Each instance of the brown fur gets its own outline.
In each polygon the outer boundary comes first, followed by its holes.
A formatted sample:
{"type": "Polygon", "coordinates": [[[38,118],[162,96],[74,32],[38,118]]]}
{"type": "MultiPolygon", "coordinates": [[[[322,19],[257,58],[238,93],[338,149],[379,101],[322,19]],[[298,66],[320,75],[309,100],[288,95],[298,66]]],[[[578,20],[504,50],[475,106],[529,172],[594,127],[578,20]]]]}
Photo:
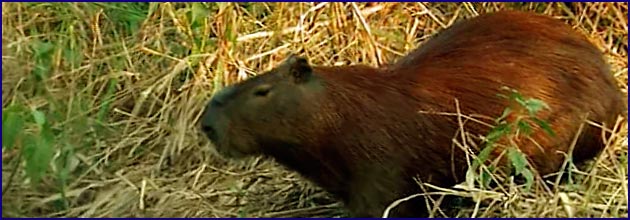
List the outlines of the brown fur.
{"type": "MultiPolygon", "coordinates": [[[[610,126],[626,108],[625,102],[600,51],[583,37],[561,22],[544,16],[518,12],[500,12],[484,15],[457,23],[438,34],[419,48],[387,67],[375,68],[365,66],[313,67],[303,58],[292,56],[281,65],[268,72],[227,88],[215,95],[209,104],[202,120],[202,127],[221,154],[231,157],[261,154],[269,156],[315,182],[344,201],[353,216],[378,217],[392,201],[420,191],[419,187],[411,178],[416,175],[424,182],[447,187],[462,181],[467,167],[463,151],[452,146],[452,140],[458,129],[457,119],[451,116],[417,113],[422,111],[456,112],[455,98],[459,101],[461,113],[498,117],[509,103],[498,95],[502,86],[514,88],[525,96],[541,99],[549,105],[551,110],[541,112],[539,117],[548,121],[557,135],[552,137],[538,130],[531,135],[542,148],[526,140],[518,144],[541,175],[557,171],[565,158],[561,152],[567,152],[585,114],[589,114],[589,119],[610,126]]],[[[593,157],[603,149],[599,128],[590,126],[583,134],[574,151],[574,161],[579,162],[593,157]]],[[[422,216],[427,214],[420,198],[396,208],[392,214],[396,216],[422,216]]],[[[486,135],[490,128],[471,124],[466,126],[467,132],[486,135]]]]}

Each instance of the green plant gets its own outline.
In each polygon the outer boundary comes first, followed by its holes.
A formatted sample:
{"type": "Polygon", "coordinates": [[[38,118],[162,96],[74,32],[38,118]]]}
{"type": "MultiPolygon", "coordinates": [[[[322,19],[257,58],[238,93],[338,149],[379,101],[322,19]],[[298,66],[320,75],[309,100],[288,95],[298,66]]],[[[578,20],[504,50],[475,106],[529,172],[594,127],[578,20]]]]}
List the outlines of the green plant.
{"type": "Polygon", "coordinates": [[[530,190],[534,180],[534,174],[532,168],[527,159],[525,154],[521,152],[516,143],[521,136],[527,136],[531,135],[534,129],[533,123],[543,130],[548,134],[554,136],[555,133],[547,122],[538,118],[537,115],[540,111],[550,108],[545,102],[539,99],[525,97],[516,90],[506,87],[502,87],[508,94],[499,94],[499,96],[508,99],[510,103],[517,104],[515,108],[509,106],[505,108],[501,116],[495,120],[495,125],[486,136],[486,141],[484,147],[477,156],[467,173],[467,181],[473,182],[476,176],[480,177],[481,185],[487,187],[491,181],[491,174],[497,169],[491,165],[484,170],[482,170],[480,175],[474,174],[477,169],[489,159],[490,155],[497,147],[499,140],[504,140],[507,145],[505,149],[507,158],[515,175],[520,175],[525,178],[525,182],[526,190],[530,190]],[[507,120],[509,116],[513,116],[511,121],[507,120]]]}
{"type": "Polygon", "coordinates": [[[27,11],[39,11],[42,17],[49,18],[50,22],[34,25],[24,26],[24,31],[33,37],[24,43],[28,48],[7,56],[24,57],[30,58],[21,60],[21,65],[27,66],[28,73],[14,90],[17,95],[9,98],[8,103],[3,106],[3,151],[10,152],[3,162],[10,165],[11,169],[8,181],[3,182],[3,195],[9,191],[15,178],[23,173],[33,187],[43,191],[53,191],[59,193],[60,197],[52,202],[57,210],[67,209],[70,205],[66,196],[66,189],[75,182],[74,178],[88,171],[87,163],[78,162],[77,153],[94,146],[97,140],[106,139],[109,130],[108,119],[121,84],[119,75],[102,73],[115,73],[125,69],[128,64],[125,56],[118,55],[125,45],[117,44],[110,48],[95,50],[89,45],[84,43],[89,37],[101,34],[112,35],[119,39],[133,38],[147,14],[149,3],[62,3],[56,4],[42,3],[13,5],[27,11]],[[92,33],[88,32],[91,20],[96,14],[106,19],[101,28],[92,33]],[[96,52],[96,57],[107,57],[107,65],[102,64],[100,60],[94,58],[96,52]],[[117,56],[106,56],[110,52],[117,56]],[[74,13],[79,10],[86,13],[74,13]]]}

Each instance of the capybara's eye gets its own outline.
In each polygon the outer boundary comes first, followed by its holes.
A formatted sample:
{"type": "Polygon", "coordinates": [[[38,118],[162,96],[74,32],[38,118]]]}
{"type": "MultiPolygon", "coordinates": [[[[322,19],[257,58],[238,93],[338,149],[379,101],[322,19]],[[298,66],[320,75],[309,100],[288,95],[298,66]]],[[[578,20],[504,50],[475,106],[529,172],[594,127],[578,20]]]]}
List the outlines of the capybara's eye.
{"type": "Polygon", "coordinates": [[[254,93],[255,96],[263,97],[268,95],[270,91],[271,87],[269,86],[261,86],[255,89],[254,93]]]}
{"type": "Polygon", "coordinates": [[[255,93],[256,96],[266,96],[269,92],[269,90],[257,90],[255,93]]]}

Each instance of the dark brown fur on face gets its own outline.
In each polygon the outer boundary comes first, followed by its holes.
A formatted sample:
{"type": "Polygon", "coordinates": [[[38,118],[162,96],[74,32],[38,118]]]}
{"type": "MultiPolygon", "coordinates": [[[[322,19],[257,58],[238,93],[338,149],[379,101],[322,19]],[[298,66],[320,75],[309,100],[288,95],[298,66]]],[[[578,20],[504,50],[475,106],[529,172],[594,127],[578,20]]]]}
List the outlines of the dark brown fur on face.
{"type": "MultiPolygon", "coordinates": [[[[537,143],[524,140],[518,145],[541,175],[558,171],[586,113],[589,120],[611,126],[619,114],[625,114],[626,104],[600,51],[583,37],[561,22],[548,17],[520,12],[499,12],[456,23],[393,64],[380,68],[353,65],[336,67],[310,66],[304,58],[292,56],[273,70],[224,89],[211,100],[202,119],[202,127],[219,152],[229,158],[263,154],[271,157],[315,182],[344,201],[353,216],[379,217],[388,205],[395,200],[421,191],[412,178],[416,176],[426,183],[447,187],[463,181],[467,166],[463,150],[453,146],[452,141],[459,126],[455,117],[433,114],[423,114],[418,111],[457,112],[455,102],[457,98],[461,113],[467,115],[481,115],[497,118],[508,105],[507,100],[498,96],[503,86],[515,89],[525,96],[540,99],[549,104],[550,110],[542,111],[538,117],[548,121],[557,135],[551,136],[538,129],[531,136],[537,143]]],[[[586,126],[573,152],[575,163],[594,157],[603,149],[601,130],[594,126],[586,126]]],[[[423,199],[398,206],[390,216],[423,216],[427,214],[423,199]]],[[[466,132],[483,135],[489,131],[489,127],[467,124],[466,132]]]]}

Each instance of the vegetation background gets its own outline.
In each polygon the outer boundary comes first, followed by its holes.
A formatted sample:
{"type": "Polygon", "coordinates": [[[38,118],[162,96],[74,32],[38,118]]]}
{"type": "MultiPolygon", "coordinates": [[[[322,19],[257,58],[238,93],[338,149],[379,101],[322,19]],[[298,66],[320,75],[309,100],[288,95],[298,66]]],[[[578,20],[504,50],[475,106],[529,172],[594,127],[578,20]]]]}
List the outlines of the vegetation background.
{"type": "MultiPolygon", "coordinates": [[[[343,215],[339,203],[295,173],[281,167],[271,160],[256,158],[240,162],[226,161],[212,154],[209,143],[199,134],[196,124],[205,103],[215,90],[273,67],[293,51],[298,51],[316,65],[334,65],[354,63],[378,65],[398,58],[453,22],[483,13],[509,9],[535,12],[550,15],[565,22],[584,34],[604,52],[623,91],[627,95],[628,69],[628,3],[144,3],[10,3],[2,2],[2,102],[3,110],[2,181],[2,217],[330,217],[343,215]]],[[[511,189],[506,192],[478,191],[465,194],[483,202],[473,208],[461,210],[456,216],[493,217],[628,217],[627,118],[622,118],[616,132],[619,136],[587,170],[572,168],[573,181],[551,193],[527,192],[511,189]]]]}

